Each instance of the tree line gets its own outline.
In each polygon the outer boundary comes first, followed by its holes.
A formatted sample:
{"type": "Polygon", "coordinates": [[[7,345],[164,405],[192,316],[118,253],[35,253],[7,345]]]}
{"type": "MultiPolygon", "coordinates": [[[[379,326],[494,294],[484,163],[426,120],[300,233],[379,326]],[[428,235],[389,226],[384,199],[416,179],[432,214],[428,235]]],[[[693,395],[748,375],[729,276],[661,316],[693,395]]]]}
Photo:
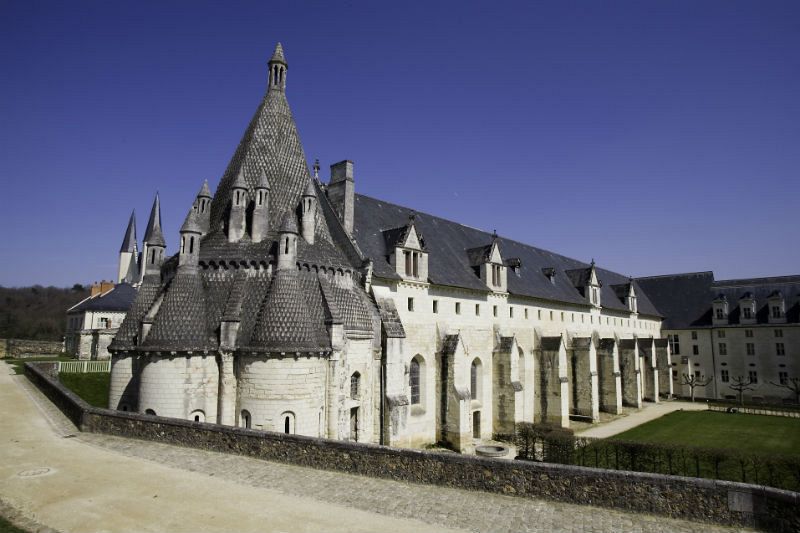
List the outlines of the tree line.
{"type": "Polygon", "coordinates": [[[13,288],[0,286],[0,338],[9,338],[59,341],[65,335],[66,325],[66,310],[70,307],[89,296],[90,290],[79,283],[70,288],[46,287],[38,285],[27,287],[13,288]]]}

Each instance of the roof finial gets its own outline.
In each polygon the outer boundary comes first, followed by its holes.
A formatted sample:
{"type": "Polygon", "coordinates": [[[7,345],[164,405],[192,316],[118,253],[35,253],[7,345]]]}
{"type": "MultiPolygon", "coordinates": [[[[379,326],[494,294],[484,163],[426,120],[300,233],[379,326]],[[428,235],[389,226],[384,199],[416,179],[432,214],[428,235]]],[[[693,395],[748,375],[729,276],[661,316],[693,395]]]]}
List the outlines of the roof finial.
{"type": "Polygon", "coordinates": [[[493,240],[494,240],[498,239],[498,235],[496,229],[494,229],[493,232],[493,240]]]}
{"type": "Polygon", "coordinates": [[[316,158],[313,166],[314,178],[319,181],[319,175],[320,165],[319,160],[320,159],[316,158]]]}
{"type": "Polygon", "coordinates": [[[593,257],[591,260],[591,267],[594,267],[595,265],[595,260],[593,257]]]}
{"type": "Polygon", "coordinates": [[[410,224],[414,224],[416,220],[416,216],[417,216],[416,212],[412,210],[412,212],[411,210],[408,217],[409,223],[410,224]]]}
{"type": "Polygon", "coordinates": [[[268,63],[269,67],[269,82],[268,84],[269,90],[276,89],[281,91],[285,90],[286,84],[286,72],[288,68],[288,65],[285,59],[281,42],[277,43],[277,44],[273,54],[268,63]]]}

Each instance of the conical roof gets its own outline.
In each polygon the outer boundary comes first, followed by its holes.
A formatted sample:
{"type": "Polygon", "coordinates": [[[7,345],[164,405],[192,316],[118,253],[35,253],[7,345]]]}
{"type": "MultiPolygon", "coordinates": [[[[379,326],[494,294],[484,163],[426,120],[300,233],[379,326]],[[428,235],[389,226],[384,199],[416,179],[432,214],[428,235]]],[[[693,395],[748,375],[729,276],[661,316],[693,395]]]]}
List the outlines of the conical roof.
{"type": "Polygon", "coordinates": [[[166,243],[164,239],[161,227],[160,198],[157,192],[152,208],[143,241],[151,245],[166,247],[166,243]]]}
{"type": "Polygon", "coordinates": [[[278,62],[287,65],[284,54],[282,44],[278,42],[271,58],[270,57],[269,63],[278,62]]]}
{"type": "Polygon", "coordinates": [[[239,188],[240,189],[247,189],[247,183],[244,176],[244,171],[241,167],[232,185],[233,189],[239,188]]]}
{"type": "Polygon", "coordinates": [[[212,198],[208,184],[208,180],[204,180],[203,184],[197,196],[199,198],[201,197],[212,198]]]}
{"type": "MultiPolygon", "coordinates": [[[[231,199],[233,186],[240,172],[244,169],[244,180],[248,189],[254,191],[263,173],[269,177],[270,197],[268,218],[270,227],[275,228],[279,227],[281,216],[286,210],[293,209],[298,205],[310,177],[305,155],[284,90],[268,90],[242,138],[217,188],[212,202],[210,228],[221,228],[224,224],[231,199]]],[[[317,237],[328,242],[332,241],[327,224],[321,216],[316,226],[317,237]]]]}
{"type": "Polygon", "coordinates": [[[292,212],[287,211],[282,218],[281,223],[279,229],[279,233],[292,233],[299,234],[296,218],[292,212]]]}
{"type": "Polygon", "coordinates": [[[202,233],[202,227],[197,209],[193,207],[189,211],[185,220],[179,231],[181,233],[185,233],[189,232],[194,233],[202,233]]]}
{"type": "Polygon", "coordinates": [[[129,222],[120,250],[121,254],[123,252],[136,253],[137,249],[136,224],[135,219],[135,211],[133,211],[130,216],[129,222]]]}
{"type": "Polygon", "coordinates": [[[303,194],[303,196],[311,196],[316,197],[316,190],[313,183],[311,182],[313,181],[309,179],[303,194]]]}
{"type": "Polygon", "coordinates": [[[266,173],[262,171],[256,184],[256,188],[259,189],[265,189],[269,190],[271,187],[268,179],[266,173]]]}

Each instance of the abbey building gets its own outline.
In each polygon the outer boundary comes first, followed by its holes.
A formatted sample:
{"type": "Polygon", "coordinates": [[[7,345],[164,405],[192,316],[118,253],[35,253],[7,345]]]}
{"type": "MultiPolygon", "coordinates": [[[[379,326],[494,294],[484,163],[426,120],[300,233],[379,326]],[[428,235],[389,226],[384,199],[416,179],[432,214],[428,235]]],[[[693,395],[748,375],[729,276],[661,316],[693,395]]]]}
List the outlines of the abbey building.
{"type": "Polygon", "coordinates": [[[190,206],[177,240],[178,252],[169,257],[159,221],[149,224],[138,268],[142,280],[137,297],[113,342],[110,407],[155,415],[299,434],[412,447],[442,441],[460,450],[469,450],[476,440],[512,433],[519,422],[546,422],[568,427],[571,417],[597,421],[600,411],[613,412],[672,394],[671,359],[667,340],[661,338],[662,317],[638,282],[606,269],[397,205],[357,194],[353,162],[332,164],[327,184],[319,179],[319,164],[310,172],[287,100],[287,62],[279,44],[268,64],[267,90],[213,195],[205,183],[190,206]]]}

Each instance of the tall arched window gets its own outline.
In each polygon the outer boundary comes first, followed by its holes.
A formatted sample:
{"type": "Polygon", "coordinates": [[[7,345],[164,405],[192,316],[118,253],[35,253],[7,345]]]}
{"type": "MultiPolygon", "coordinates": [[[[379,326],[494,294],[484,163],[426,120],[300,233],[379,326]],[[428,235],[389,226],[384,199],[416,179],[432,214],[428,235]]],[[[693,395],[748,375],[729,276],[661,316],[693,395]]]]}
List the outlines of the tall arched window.
{"type": "Polygon", "coordinates": [[[350,379],[350,395],[351,399],[357,399],[361,396],[359,394],[360,388],[360,376],[359,372],[354,372],[350,379]]]}
{"type": "Polygon", "coordinates": [[[244,428],[251,428],[251,416],[248,410],[242,410],[240,414],[240,426],[244,428]]]}
{"type": "Polygon", "coordinates": [[[279,421],[280,428],[284,433],[289,434],[294,434],[296,430],[295,423],[295,417],[294,413],[290,412],[285,412],[281,414],[279,421]]]}
{"type": "Polygon", "coordinates": [[[420,381],[421,367],[419,358],[415,357],[411,362],[409,375],[409,379],[411,403],[412,405],[421,404],[421,385],[420,381]]]}
{"type": "Polygon", "coordinates": [[[470,384],[471,400],[480,400],[481,384],[481,374],[482,366],[480,360],[476,358],[472,363],[471,367],[470,376],[470,384]]]}

